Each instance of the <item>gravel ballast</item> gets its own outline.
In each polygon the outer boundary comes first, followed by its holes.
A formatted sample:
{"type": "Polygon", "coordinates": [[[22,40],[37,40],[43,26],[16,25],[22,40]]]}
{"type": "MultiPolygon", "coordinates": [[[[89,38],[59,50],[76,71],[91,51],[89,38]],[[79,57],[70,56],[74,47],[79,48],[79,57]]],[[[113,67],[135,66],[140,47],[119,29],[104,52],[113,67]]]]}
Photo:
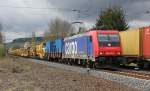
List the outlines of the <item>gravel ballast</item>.
{"type": "Polygon", "coordinates": [[[29,61],[34,61],[35,63],[35,61],[41,64],[45,64],[51,67],[63,69],[68,70],[75,72],[81,73],[83,74],[87,74],[101,78],[112,81],[125,85],[129,87],[135,88],[142,91],[150,91],[150,80],[140,79],[132,77],[130,77],[122,75],[115,74],[102,71],[91,70],[87,68],[83,68],[79,67],[66,65],[57,63],[47,62],[42,61],[33,59],[29,61]]]}
{"type": "Polygon", "coordinates": [[[45,65],[42,64],[49,64],[35,60],[26,59],[18,58],[17,59],[12,61],[12,59],[11,58],[7,58],[3,60],[0,60],[0,91],[139,91],[137,90],[118,83],[107,80],[106,80],[89,75],[84,71],[83,70],[83,74],[74,71],[70,71],[45,65]],[[29,61],[33,61],[35,62],[29,62],[29,61]],[[34,63],[36,62],[40,62],[40,63],[34,63]]]}

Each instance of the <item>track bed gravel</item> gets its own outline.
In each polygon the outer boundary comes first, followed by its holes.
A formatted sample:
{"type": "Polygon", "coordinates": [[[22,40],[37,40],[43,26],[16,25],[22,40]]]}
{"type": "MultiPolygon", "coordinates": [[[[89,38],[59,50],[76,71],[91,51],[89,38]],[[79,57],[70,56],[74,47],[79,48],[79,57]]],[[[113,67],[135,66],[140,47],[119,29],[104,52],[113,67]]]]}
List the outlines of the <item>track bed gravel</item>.
{"type": "Polygon", "coordinates": [[[15,58],[17,59],[13,60],[10,58],[6,58],[4,59],[0,59],[0,91],[137,91],[136,89],[130,88],[124,85],[106,80],[94,77],[87,74],[81,74],[70,71],[64,70],[46,66],[47,65],[38,64],[31,62],[23,60],[23,61],[19,58],[15,58]]]}

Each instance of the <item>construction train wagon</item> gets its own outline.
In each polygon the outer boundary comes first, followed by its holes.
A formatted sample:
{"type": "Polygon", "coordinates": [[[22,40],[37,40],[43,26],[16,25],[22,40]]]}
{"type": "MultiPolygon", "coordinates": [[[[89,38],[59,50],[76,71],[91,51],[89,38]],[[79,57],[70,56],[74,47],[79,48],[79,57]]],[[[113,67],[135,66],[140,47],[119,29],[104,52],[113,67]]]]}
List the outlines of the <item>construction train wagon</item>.
{"type": "Polygon", "coordinates": [[[43,42],[37,45],[36,46],[36,56],[41,59],[44,59],[45,55],[45,43],[43,42]]]}
{"type": "Polygon", "coordinates": [[[142,28],[138,28],[130,29],[126,31],[120,32],[121,41],[122,47],[122,55],[124,56],[125,60],[124,62],[127,64],[134,63],[136,63],[137,66],[144,67],[149,67],[150,65],[150,27],[144,27],[142,28]]]}

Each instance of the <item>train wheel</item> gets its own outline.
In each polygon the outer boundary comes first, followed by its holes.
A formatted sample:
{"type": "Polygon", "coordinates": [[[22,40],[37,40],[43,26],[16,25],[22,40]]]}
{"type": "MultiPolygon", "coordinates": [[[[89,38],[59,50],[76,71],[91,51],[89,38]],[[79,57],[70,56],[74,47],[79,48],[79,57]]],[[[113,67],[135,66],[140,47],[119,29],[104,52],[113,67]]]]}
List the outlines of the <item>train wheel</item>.
{"type": "Polygon", "coordinates": [[[70,59],[67,59],[66,61],[66,65],[67,63],[69,66],[70,62],[70,59]]]}
{"type": "Polygon", "coordinates": [[[102,61],[98,59],[97,58],[94,62],[95,68],[98,69],[105,65],[105,63],[103,62],[105,62],[102,58],[102,61]]]}
{"type": "Polygon", "coordinates": [[[73,65],[72,60],[70,58],[69,63],[71,65],[73,65]]]}
{"type": "Polygon", "coordinates": [[[150,70],[150,62],[145,62],[144,64],[144,68],[148,70],[150,70]]]}
{"type": "Polygon", "coordinates": [[[62,60],[61,58],[57,60],[59,61],[57,62],[62,63],[63,58],[62,60]]]}
{"type": "Polygon", "coordinates": [[[80,60],[82,61],[82,66],[85,67],[86,67],[86,60],[84,59],[80,60]]]}
{"type": "Polygon", "coordinates": [[[86,61],[86,68],[90,68],[90,63],[88,59],[86,61]]]}
{"type": "Polygon", "coordinates": [[[47,61],[50,61],[49,55],[47,55],[47,61]]]}
{"type": "Polygon", "coordinates": [[[93,63],[90,59],[90,65],[89,63],[90,68],[93,68],[93,63]]]}
{"type": "Polygon", "coordinates": [[[84,60],[80,59],[81,66],[83,66],[84,68],[85,64],[84,60]]]}
{"type": "Polygon", "coordinates": [[[96,69],[97,68],[96,63],[94,60],[93,64],[93,68],[96,69]]]}
{"type": "Polygon", "coordinates": [[[92,68],[95,69],[95,63],[96,62],[92,61],[92,68]]]}

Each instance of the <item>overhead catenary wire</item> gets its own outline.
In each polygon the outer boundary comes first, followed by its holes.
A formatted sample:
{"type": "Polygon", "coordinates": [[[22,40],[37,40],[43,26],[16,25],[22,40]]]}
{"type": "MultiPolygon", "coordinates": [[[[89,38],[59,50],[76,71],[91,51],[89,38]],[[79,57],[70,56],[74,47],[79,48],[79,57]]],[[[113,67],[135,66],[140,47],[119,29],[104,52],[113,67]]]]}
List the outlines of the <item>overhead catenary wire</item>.
{"type": "Polygon", "coordinates": [[[81,15],[80,14],[84,15],[84,12],[88,12],[85,10],[76,9],[66,8],[62,8],[48,7],[36,7],[22,6],[12,6],[4,5],[0,5],[0,8],[9,8],[14,9],[12,8],[17,9],[24,9],[37,10],[49,10],[47,11],[51,10],[55,11],[68,12],[76,12],[77,14],[77,16],[75,17],[80,18],[81,15]]]}
{"type": "Polygon", "coordinates": [[[66,8],[60,8],[46,7],[36,7],[22,6],[12,6],[4,5],[0,5],[0,8],[9,8],[14,9],[12,8],[17,9],[28,9],[32,10],[30,9],[35,10],[51,10],[65,12],[76,12],[77,14],[77,16],[75,17],[80,18],[85,18],[86,17],[83,17],[84,16],[88,15],[85,13],[89,11],[87,10],[76,9],[66,8]],[[82,15],[83,16],[81,17],[81,13],[82,15]]]}
{"type": "Polygon", "coordinates": [[[59,8],[45,7],[31,7],[17,6],[12,6],[0,5],[0,8],[15,8],[28,9],[33,9],[46,10],[56,10],[60,11],[58,10],[63,11],[69,11],[80,12],[82,10],[75,9],[63,8],[59,8]]]}

